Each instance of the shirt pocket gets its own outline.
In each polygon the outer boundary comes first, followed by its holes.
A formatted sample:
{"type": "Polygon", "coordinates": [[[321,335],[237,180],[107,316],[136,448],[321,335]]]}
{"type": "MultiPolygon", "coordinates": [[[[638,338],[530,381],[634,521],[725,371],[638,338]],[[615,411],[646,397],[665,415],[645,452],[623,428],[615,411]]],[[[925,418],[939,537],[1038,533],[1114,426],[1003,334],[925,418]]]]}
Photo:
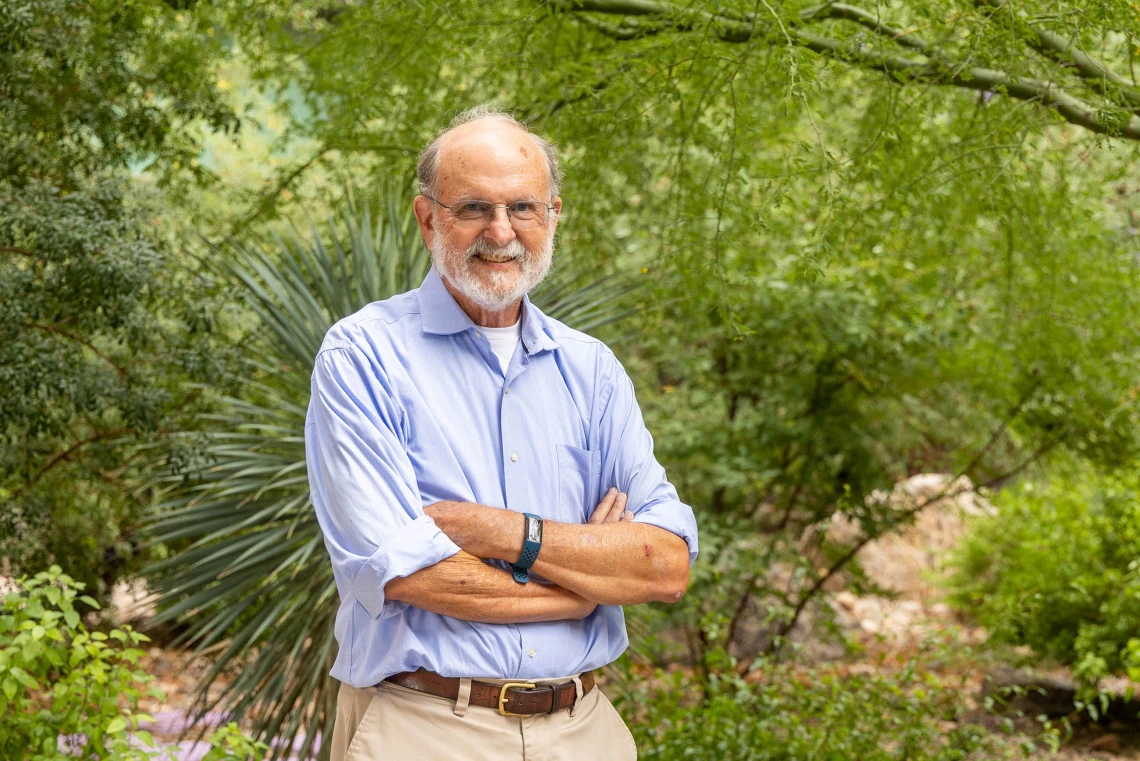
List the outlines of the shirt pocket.
{"type": "Polygon", "coordinates": [[[558,501],[559,517],[562,522],[582,523],[588,520],[589,514],[596,505],[596,492],[601,469],[601,453],[573,446],[560,444],[556,446],[558,465],[558,501]]]}

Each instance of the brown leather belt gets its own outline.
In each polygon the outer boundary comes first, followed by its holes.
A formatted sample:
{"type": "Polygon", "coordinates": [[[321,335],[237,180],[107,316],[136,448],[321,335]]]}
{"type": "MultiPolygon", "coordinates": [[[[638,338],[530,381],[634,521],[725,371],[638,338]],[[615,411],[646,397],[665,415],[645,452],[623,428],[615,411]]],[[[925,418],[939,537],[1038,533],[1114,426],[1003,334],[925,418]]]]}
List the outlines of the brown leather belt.
{"type": "MultiPolygon", "coordinates": [[[[557,684],[536,685],[526,681],[513,681],[502,685],[472,680],[469,704],[496,709],[503,715],[527,715],[550,713],[573,706],[576,699],[576,689],[573,681],[557,684]]],[[[458,701],[461,679],[442,676],[422,669],[415,672],[404,672],[393,675],[384,680],[406,688],[458,701]]],[[[592,672],[583,672],[580,677],[584,695],[589,693],[596,684],[592,672]]]]}

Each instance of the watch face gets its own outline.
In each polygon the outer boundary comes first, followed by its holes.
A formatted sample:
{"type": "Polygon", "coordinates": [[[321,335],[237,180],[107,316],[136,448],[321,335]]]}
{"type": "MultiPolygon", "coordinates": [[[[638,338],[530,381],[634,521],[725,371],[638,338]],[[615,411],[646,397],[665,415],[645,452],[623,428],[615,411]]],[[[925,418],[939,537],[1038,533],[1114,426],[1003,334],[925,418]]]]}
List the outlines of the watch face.
{"type": "Polygon", "coordinates": [[[541,541],[542,529],[542,522],[533,518],[527,518],[527,541],[531,542],[540,543],[541,541]]]}

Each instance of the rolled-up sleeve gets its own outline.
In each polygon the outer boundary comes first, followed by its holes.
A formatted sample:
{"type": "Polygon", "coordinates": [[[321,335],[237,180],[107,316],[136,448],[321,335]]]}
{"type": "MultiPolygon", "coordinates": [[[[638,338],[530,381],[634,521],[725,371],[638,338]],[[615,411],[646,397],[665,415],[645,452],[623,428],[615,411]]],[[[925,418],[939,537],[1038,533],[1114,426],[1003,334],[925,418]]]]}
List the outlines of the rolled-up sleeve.
{"type": "Polygon", "coordinates": [[[600,359],[599,388],[603,401],[600,428],[603,445],[603,474],[612,474],[608,480],[628,495],[628,507],[634,514],[634,521],[656,526],[680,536],[688,546],[690,565],[696,560],[698,549],[697,527],[693,509],[679,499],[676,489],[667,479],[665,471],[654,456],[652,436],[646,427],[634,393],[632,382],[621,365],[608,349],[604,349],[600,359]]]}
{"type": "Polygon", "coordinates": [[[393,578],[405,577],[455,554],[460,550],[423,511],[415,474],[406,452],[404,418],[393,400],[383,371],[352,347],[325,348],[316,358],[305,431],[306,456],[311,498],[331,560],[342,601],[356,600],[375,619],[385,618],[403,610],[407,604],[385,600],[384,586],[393,578]]]}

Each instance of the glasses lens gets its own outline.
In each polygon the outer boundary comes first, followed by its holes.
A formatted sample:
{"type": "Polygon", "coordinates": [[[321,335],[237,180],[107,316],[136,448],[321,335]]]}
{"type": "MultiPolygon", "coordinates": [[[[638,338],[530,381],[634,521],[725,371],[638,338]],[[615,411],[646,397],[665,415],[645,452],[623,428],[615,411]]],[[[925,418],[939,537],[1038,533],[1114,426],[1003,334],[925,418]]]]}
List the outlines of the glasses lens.
{"type": "Polygon", "coordinates": [[[467,222],[483,222],[491,219],[493,215],[493,208],[490,203],[481,201],[466,201],[451,207],[452,213],[457,220],[467,222]]]}
{"type": "Polygon", "coordinates": [[[515,223],[530,226],[542,223],[545,219],[546,205],[531,201],[518,201],[509,205],[508,210],[510,217],[515,223]]]}

